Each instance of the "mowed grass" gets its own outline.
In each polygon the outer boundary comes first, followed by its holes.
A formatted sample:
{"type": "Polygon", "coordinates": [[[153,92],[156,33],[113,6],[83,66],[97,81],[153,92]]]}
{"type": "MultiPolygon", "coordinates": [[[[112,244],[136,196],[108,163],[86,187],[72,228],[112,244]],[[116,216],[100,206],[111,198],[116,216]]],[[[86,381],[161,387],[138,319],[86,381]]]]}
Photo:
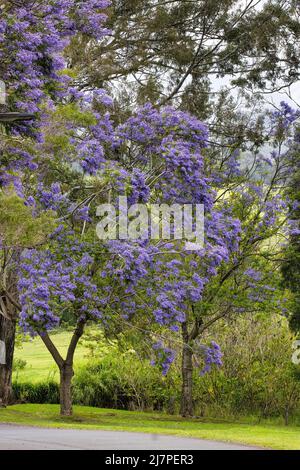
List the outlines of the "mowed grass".
{"type": "MultiPolygon", "coordinates": [[[[39,337],[23,342],[21,347],[16,348],[15,353],[15,359],[21,359],[26,361],[26,367],[22,370],[16,370],[13,374],[13,381],[21,383],[27,382],[36,383],[50,378],[58,382],[59,378],[58,369],[52,357],[39,337]]],[[[53,341],[60,353],[65,357],[72,333],[73,332],[62,331],[64,332],[58,332],[51,335],[53,341]]],[[[86,360],[87,350],[82,344],[80,341],[75,354],[75,367],[82,364],[86,360]]]]}
{"type": "Polygon", "coordinates": [[[184,437],[191,437],[229,442],[234,442],[264,448],[288,450],[300,450],[300,428],[292,426],[286,427],[282,426],[218,422],[208,422],[202,419],[184,419],[178,416],[171,416],[157,413],[135,412],[77,406],[74,406],[74,417],[60,418],[58,405],[38,405],[26,404],[12,406],[5,409],[0,409],[0,422],[56,428],[89,429],[94,429],[124,431],[176,435],[184,437]]]}

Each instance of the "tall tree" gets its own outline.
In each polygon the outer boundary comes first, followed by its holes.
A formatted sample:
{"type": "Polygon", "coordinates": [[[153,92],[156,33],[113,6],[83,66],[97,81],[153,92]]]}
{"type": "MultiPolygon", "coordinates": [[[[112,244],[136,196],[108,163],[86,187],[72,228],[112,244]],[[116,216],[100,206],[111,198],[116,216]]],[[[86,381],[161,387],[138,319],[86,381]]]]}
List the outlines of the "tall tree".
{"type": "MultiPolygon", "coordinates": [[[[184,320],[186,300],[197,295],[197,286],[206,280],[195,278],[184,272],[178,277],[173,252],[182,252],[183,240],[157,243],[142,237],[135,239],[99,241],[95,237],[96,207],[109,196],[112,203],[116,202],[119,194],[127,195],[129,204],[153,201],[182,203],[186,201],[204,203],[210,218],[208,224],[210,241],[198,257],[208,277],[210,264],[219,264],[234,244],[236,225],[231,216],[213,209],[213,195],[204,172],[202,149],[206,144],[206,128],[203,123],[185,113],[166,108],[161,112],[148,105],[120,125],[113,126],[107,111],[101,115],[98,110],[93,120],[93,112],[82,113],[75,102],[57,108],[45,131],[45,141],[41,147],[43,179],[34,192],[34,185],[23,185],[27,203],[33,206],[36,212],[51,209],[59,213],[60,226],[50,238],[47,246],[27,250],[23,257],[19,286],[20,292],[21,322],[26,331],[40,335],[59,368],[61,375],[61,414],[71,414],[71,381],[73,374],[73,355],[86,323],[91,320],[109,323],[117,316],[121,320],[135,316],[143,306],[138,299],[148,298],[148,321],[175,329],[184,320]],[[75,328],[66,359],[59,354],[47,331],[61,323],[65,309],[73,313],[75,328]],[[222,238],[221,229],[227,227],[227,236],[222,238]]],[[[107,102],[107,97],[96,92],[93,99],[107,102]]],[[[89,104],[89,97],[82,96],[83,103],[89,104]]]]}
{"type": "Polygon", "coordinates": [[[285,259],[282,266],[282,272],[285,285],[290,289],[293,294],[292,311],[292,315],[290,319],[291,328],[298,333],[300,332],[300,292],[299,288],[300,284],[300,133],[299,127],[289,151],[291,155],[292,163],[291,171],[287,179],[287,193],[290,199],[291,209],[291,227],[289,244],[285,252],[285,259]]]}
{"type": "Polygon", "coordinates": [[[220,167],[217,202],[223,205],[230,204],[233,214],[240,220],[242,229],[238,248],[227,262],[221,264],[211,282],[204,287],[200,303],[192,304],[182,330],[183,346],[183,384],[181,412],[185,415],[193,415],[192,386],[193,354],[197,354],[197,346],[202,334],[221,318],[230,318],[234,313],[238,314],[260,310],[272,314],[277,311],[286,312],[286,306],[278,294],[279,284],[273,272],[278,272],[279,279],[282,253],[278,240],[283,242],[289,230],[288,221],[292,211],[288,204],[289,200],[284,191],[286,183],[287,173],[293,171],[293,159],[286,148],[294,132],[294,125],[300,115],[283,102],[279,109],[266,116],[266,127],[264,131],[268,136],[268,144],[273,147],[269,157],[264,157],[266,150],[263,145],[260,154],[259,149],[251,157],[247,165],[239,166],[239,158],[228,159],[227,164],[230,169],[226,177],[226,167],[222,163],[220,167]]]}
{"type": "MultiPolygon", "coordinates": [[[[285,311],[286,306],[278,293],[278,283],[274,273],[280,271],[281,248],[273,241],[284,240],[287,231],[286,220],[289,214],[288,200],[283,193],[288,169],[292,168],[291,156],[286,150],[286,146],[293,134],[293,126],[299,115],[283,102],[277,112],[262,113],[262,136],[260,146],[256,141],[245,159],[243,154],[234,146],[212,152],[209,148],[203,149],[205,174],[209,176],[209,186],[213,204],[213,212],[206,212],[209,202],[206,198],[205,248],[202,252],[188,253],[179,245],[167,243],[168,251],[162,241],[158,259],[153,264],[152,284],[147,279],[146,286],[141,286],[134,307],[140,313],[134,326],[148,334],[167,339],[168,347],[157,347],[160,362],[164,363],[163,370],[167,370],[174,355],[170,350],[170,344],[176,351],[179,342],[182,347],[182,415],[193,416],[193,379],[194,359],[200,354],[206,363],[205,370],[209,370],[214,363],[220,365],[220,352],[217,345],[206,346],[202,344],[203,336],[218,320],[259,310],[271,313],[285,311]],[[159,331],[151,321],[152,312],[157,315],[163,329],[167,324],[166,318],[174,316],[180,319],[178,326],[181,330],[181,339],[175,331],[172,337],[163,330],[159,331]],[[265,137],[272,149],[266,157],[265,137]],[[162,285],[161,292],[156,291],[162,285]]],[[[145,128],[145,118],[134,120],[127,134],[135,139],[129,146],[131,156],[138,155],[135,151],[138,138],[145,139],[145,134],[139,135],[145,128]]],[[[175,200],[182,195],[177,184],[172,195],[175,200]]],[[[121,306],[127,312],[126,302],[122,301],[121,306]]]]}

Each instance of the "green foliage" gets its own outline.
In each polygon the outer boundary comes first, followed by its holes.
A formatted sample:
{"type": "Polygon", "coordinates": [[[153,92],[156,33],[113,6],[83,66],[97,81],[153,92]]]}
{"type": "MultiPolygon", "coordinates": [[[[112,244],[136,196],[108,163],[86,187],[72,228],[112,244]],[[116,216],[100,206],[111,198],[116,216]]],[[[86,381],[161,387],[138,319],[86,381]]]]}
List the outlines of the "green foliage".
{"type": "Polygon", "coordinates": [[[241,317],[233,322],[221,324],[209,333],[220,343],[224,356],[224,365],[221,370],[215,371],[201,378],[195,376],[195,396],[196,406],[200,414],[235,415],[255,414],[264,418],[272,416],[282,416],[287,423],[290,416],[299,410],[300,402],[300,382],[297,376],[297,370],[291,362],[293,337],[289,331],[287,320],[278,316],[271,318],[249,316],[245,318],[241,317]]]}
{"type": "MultiPolygon", "coordinates": [[[[66,53],[73,69],[79,71],[78,78],[83,87],[108,87],[122,103],[121,110],[128,104],[132,106],[139,102],[174,102],[183,108],[201,115],[209,109],[208,96],[211,102],[215,101],[215,96],[210,93],[209,86],[216,77],[226,77],[226,82],[230,81],[244,91],[248,89],[252,93],[265,89],[274,90],[279,84],[287,85],[297,81],[299,74],[299,40],[300,31],[297,13],[292,0],[283,3],[279,0],[243,4],[239,1],[216,0],[199,0],[193,3],[189,0],[171,1],[120,0],[112,3],[109,13],[108,25],[112,31],[113,40],[107,39],[91,43],[74,38],[66,53]]],[[[217,126],[219,133],[221,126],[217,126]]]]}
{"type": "MultiPolygon", "coordinates": [[[[214,327],[203,341],[216,339],[221,346],[224,355],[222,368],[200,377],[198,368],[194,372],[194,396],[195,414],[204,417],[230,418],[249,415],[264,419],[281,417],[287,423],[290,419],[295,420],[300,406],[300,368],[295,368],[291,362],[293,337],[290,332],[286,320],[279,316],[248,315],[231,321],[224,321],[214,327]]],[[[151,366],[148,359],[140,359],[134,351],[123,343],[123,353],[115,341],[106,343],[101,331],[89,330],[81,349],[89,353],[90,359],[79,367],[73,380],[73,389],[74,403],[87,406],[132,410],[158,410],[173,414],[179,412],[181,387],[180,354],[165,378],[158,368],[151,366]]],[[[53,380],[48,379],[43,382],[31,383],[26,382],[14,384],[15,399],[34,403],[58,403],[58,383],[54,385],[53,380]]]]}
{"type": "Polygon", "coordinates": [[[14,360],[13,367],[13,371],[15,371],[24,370],[27,364],[27,361],[19,358],[18,358],[14,360]]]}
{"type": "Polygon", "coordinates": [[[133,410],[166,410],[170,412],[175,412],[174,407],[179,398],[179,379],[175,387],[175,378],[171,375],[167,377],[163,377],[158,369],[150,365],[149,361],[139,360],[133,352],[121,353],[117,351],[112,351],[100,360],[93,360],[84,367],[80,368],[73,382],[73,394],[75,403],[92,406],[103,407],[108,407],[133,410]]]}
{"type": "Polygon", "coordinates": [[[24,247],[33,246],[46,240],[47,235],[53,231],[55,227],[54,211],[45,211],[37,217],[34,217],[31,207],[24,205],[24,201],[13,192],[9,191],[7,192],[0,192],[0,239],[5,240],[5,244],[8,246],[24,247]]]}
{"type": "Polygon", "coordinates": [[[15,400],[17,401],[35,403],[43,404],[44,403],[55,404],[59,403],[59,385],[52,381],[44,381],[46,382],[34,383],[36,384],[28,383],[13,383],[13,395],[15,400]]]}
{"type": "Polygon", "coordinates": [[[68,124],[71,122],[75,125],[85,127],[97,124],[96,123],[96,119],[93,113],[85,111],[84,113],[76,103],[70,103],[68,104],[58,105],[55,110],[52,114],[53,119],[56,123],[58,121],[62,124],[68,124]]]}
{"type": "MultiPolygon", "coordinates": [[[[79,368],[73,381],[73,391],[74,403],[89,406],[134,410],[163,410],[173,413],[178,410],[179,392],[179,377],[177,377],[177,386],[174,387],[174,376],[163,377],[158,369],[154,368],[146,361],[141,361],[131,353],[123,354],[113,352],[108,354],[101,360],[93,360],[79,368]]],[[[26,382],[13,384],[14,397],[16,401],[20,401],[32,403],[59,403],[59,384],[51,380],[34,383],[26,382]]]]}
{"type": "Polygon", "coordinates": [[[116,353],[118,350],[118,344],[117,340],[112,340],[108,341],[108,340],[105,336],[103,329],[87,328],[81,342],[82,346],[87,350],[88,357],[91,358],[103,357],[107,354],[112,353],[116,353]]]}

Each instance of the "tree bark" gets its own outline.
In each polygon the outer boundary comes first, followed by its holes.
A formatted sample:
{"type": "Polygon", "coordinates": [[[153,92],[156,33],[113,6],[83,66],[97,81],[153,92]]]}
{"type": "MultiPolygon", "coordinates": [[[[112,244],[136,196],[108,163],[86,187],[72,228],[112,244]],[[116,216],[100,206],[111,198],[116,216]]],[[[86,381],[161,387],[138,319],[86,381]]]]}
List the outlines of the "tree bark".
{"type": "Polygon", "coordinates": [[[72,408],[72,394],[71,387],[72,379],[74,375],[73,366],[64,363],[60,370],[60,412],[62,416],[71,416],[73,411],[72,408]]]}
{"type": "Polygon", "coordinates": [[[186,322],[182,324],[182,337],[183,341],[182,360],[182,386],[181,403],[181,407],[180,412],[183,417],[189,417],[193,416],[193,376],[192,378],[193,370],[193,363],[192,361],[193,353],[192,349],[189,344],[189,337],[187,324],[186,322]]]}
{"type": "Polygon", "coordinates": [[[0,364],[0,406],[5,406],[12,401],[12,380],[13,360],[15,343],[16,325],[21,308],[18,302],[17,277],[16,272],[16,268],[19,264],[19,250],[15,250],[11,253],[9,250],[1,249],[1,261],[0,282],[1,286],[0,297],[0,340],[4,342],[5,346],[5,364],[0,364]]]}
{"type": "Polygon", "coordinates": [[[16,320],[11,320],[7,318],[0,314],[0,340],[4,342],[5,346],[5,364],[0,364],[0,406],[7,406],[11,402],[12,398],[12,380],[13,360],[15,340],[16,324],[16,320]]]}

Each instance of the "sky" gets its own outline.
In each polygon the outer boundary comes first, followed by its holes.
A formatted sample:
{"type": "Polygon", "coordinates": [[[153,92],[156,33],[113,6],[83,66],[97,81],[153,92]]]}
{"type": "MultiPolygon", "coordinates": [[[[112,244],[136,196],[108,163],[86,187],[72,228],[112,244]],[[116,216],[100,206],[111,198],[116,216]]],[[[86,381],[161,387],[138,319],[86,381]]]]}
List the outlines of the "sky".
{"type": "Polygon", "coordinates": [[[300,81],[297,81],[290,89],[290,98],[286,92],[280,92],[282,93],[276,92],[274,93],[268,97],[268,100],[271,101],[273,100],[274,104],[278,104],[283,100],[295,107],[297,105],[300,109],[300,81]]]}

